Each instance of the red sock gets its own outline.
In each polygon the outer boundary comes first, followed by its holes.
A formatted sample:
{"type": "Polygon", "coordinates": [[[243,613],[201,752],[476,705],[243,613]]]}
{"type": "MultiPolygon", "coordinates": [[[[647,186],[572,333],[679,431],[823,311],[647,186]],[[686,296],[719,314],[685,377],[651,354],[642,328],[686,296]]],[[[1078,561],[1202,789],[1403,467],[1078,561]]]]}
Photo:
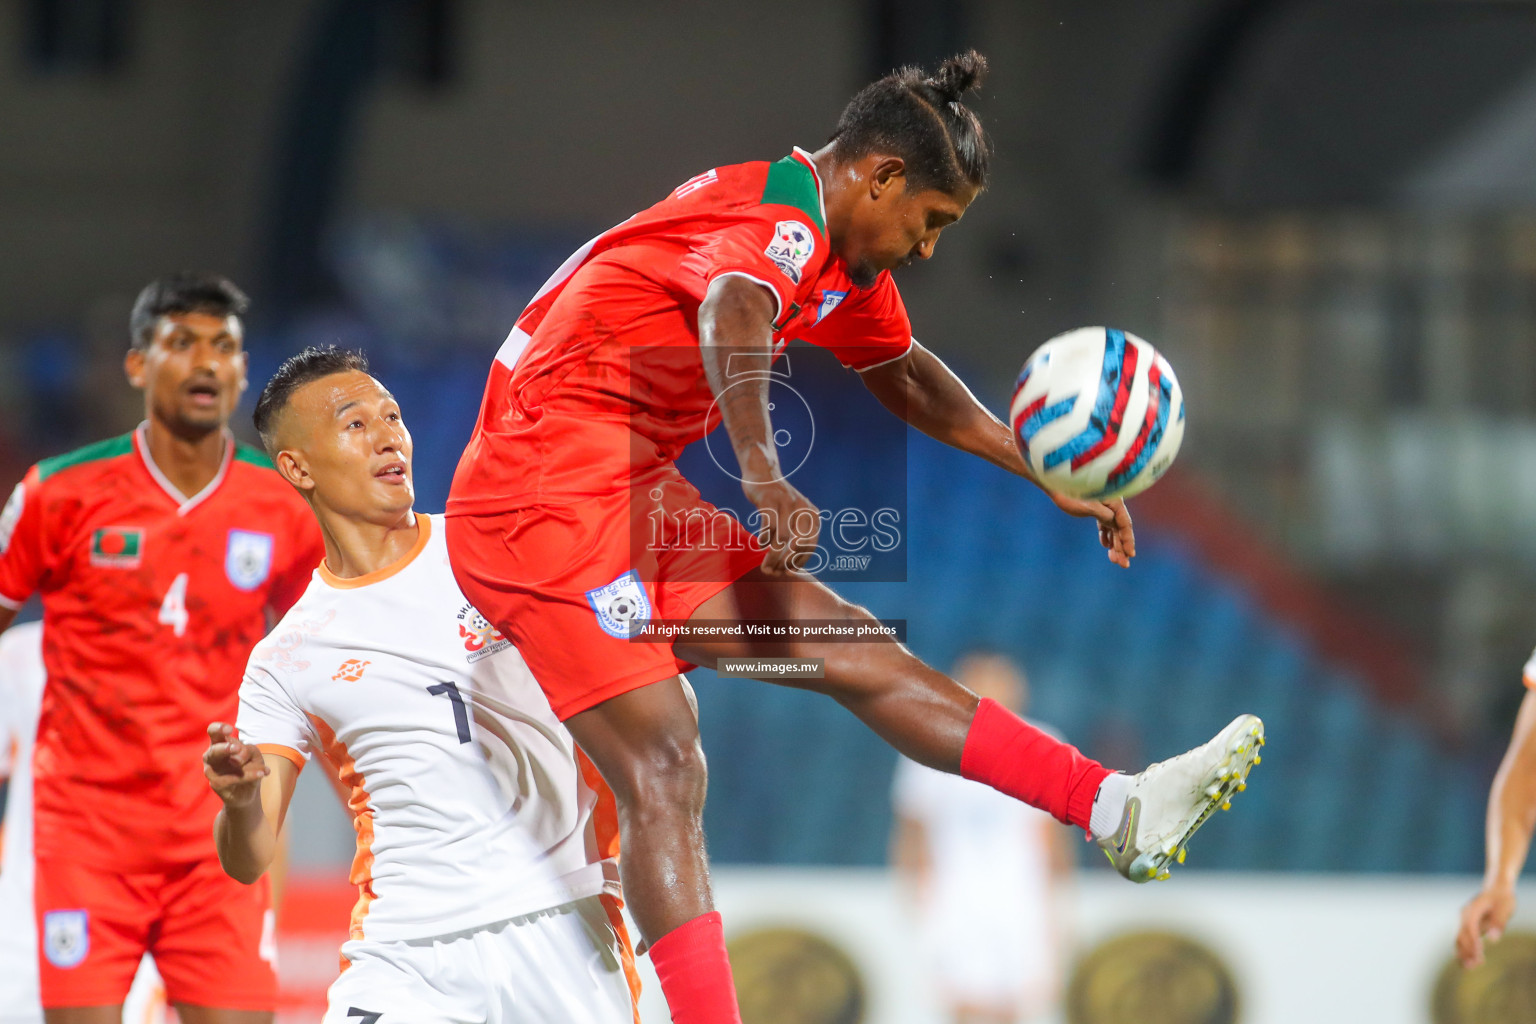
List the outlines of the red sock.
{"type": "Polygon", "coordinates": [[[962,777],[983,783],[1039,809],[1045,810],[1061,821],[1087,829],[1099,784],[1111,773],[1100,764],[1083,756],[1077,749],[1032,726],[991,699],[981,700],[967,735],[961,762],[962,777]]]}
{"type": "Polygon", "coordinates": [[[690,920],[664,935],[651,946],[649,953],[675,1024],[742,1024],[724,939],[721,915],[713,911],[690,920]]]}

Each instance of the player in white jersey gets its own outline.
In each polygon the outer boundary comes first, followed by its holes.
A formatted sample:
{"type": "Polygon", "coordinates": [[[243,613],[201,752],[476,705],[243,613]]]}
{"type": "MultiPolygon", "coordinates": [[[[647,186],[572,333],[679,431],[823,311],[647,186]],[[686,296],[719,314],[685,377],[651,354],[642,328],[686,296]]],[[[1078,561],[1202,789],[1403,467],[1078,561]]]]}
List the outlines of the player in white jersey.
{"type": "MultiPolygon", "coordinates": [[[[46,679],[42,655],[42,622],[15,625],[0,635],[0,780],[6,780],[4,821],[0,829],[0,1024],[44,1024],[40,1002],[33,893],[31,761],[41,697],[46,679]]],[[[123,1007],[123,1024],[165,1024],[165,990],[150,955],[144,955],[123,1007]]]]}
{"type": "Polygon", "coordinates": [[[347,787],[358,841],[351,877],[361,893],[342,952],[344,970],[329,992],[325,1024],[548,1021],[612,1024],[634,1021],[638,983],[618,907],[617,826],[611,795],[554,715],[519,654],[462,596],[449,567],[441,517],[414,513],[410,439],[392,395],[368,374],[360,354],[310,348],[286,362],[263,391],[255,417],[276,467],[312,505],[328,551],[305,594],[252,653],[241,688],[237,737],[227,724],[213,723],[204,770],[225,804],[214,826],[221,862],[232,877],[252,883],[267,866],[299,771],[316,753],[325,753],[347,787]]]}
{"type": "MultiPolygon", "coordinates": [[[[892,844],[892,860],[915,900],[924,964],[953,1024],[1027,1024],[1048,1019],[1060,995],[1066,948],[1057,912],[1058,888],[1071,869],[1065,828],[1046,813],[1009,798],[988,787],[901,758],[892,784],[896,824],[892,844]]],[[[1027,683],[1014,662],[996,653],[974,652],[955,665],[954,678],[974,692],[1022,714],[1027,698],[1027,683]]]]}

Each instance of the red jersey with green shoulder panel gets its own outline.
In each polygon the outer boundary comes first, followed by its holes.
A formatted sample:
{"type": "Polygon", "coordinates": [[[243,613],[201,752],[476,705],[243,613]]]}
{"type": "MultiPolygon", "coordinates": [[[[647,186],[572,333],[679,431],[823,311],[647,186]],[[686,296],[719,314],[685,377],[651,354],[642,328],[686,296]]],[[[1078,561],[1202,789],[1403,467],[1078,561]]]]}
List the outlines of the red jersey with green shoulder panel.
{"type": "Polygon", "coordinates": [[[44,609],[44,659],[47,673],[34,756],[35,854],[40,858],[58,858],[130,873],[215,856],[210,827],[219,804],[199,769],[209,721],[234,721],[245,661],[269,627],[302,594],[324,553],[318,526],[307,506],[260,452],[230,440],[219,474],[201,493],[186,499],[150,461],[142,428],[35,465],[16,488],[0,516],[0,604],[15,608],[38,592],[44,609]]]}
{"type": "Polygon", "coordinates": [[[490,513],[540,500],[606,492],[621,484],[629,466],[674,459],[683,447],[717,425],[710,415],[714,399],[698,351],[697,310],[713,280],[734,274],[755,281],[773,293],[775,357],[797,337],[834,353],[845,365],[860,371],[905,355],[912,342],[909,316],[888,272],[867,289],[857,289],[827,240],[822,185],[810,155],[799,149],[783,160],[717,167],[680,184],[667,198],[588,243],[557,270],[521,315],[492,365],[477,427],[458,468],[448,506],[449,515],[490,513]]]}

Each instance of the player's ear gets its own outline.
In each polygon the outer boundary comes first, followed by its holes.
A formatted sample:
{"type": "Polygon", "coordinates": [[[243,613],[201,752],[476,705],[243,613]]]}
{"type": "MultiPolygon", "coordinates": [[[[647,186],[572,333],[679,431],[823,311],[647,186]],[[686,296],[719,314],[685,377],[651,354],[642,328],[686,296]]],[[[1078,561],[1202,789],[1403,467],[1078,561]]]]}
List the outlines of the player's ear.
{"type": "Polygon", "coordinates": [[[124,370],[128,380],[134,388],[142,390],[145,386],[145,353],[143,349],[138,347],[130,347],[124,358],[124,370]]]}
{"type": "Polygon", "coordinates": [[[240,370],[239,390],[242,394],[248,387],[248,354],[242,349],[238,354],[238,359],[240,370]]]}
{"type": "Polygon", "coordinates": [[[870,198],[878,200],[883,195],[904,190],[905,184],[905,163],[899,156],[876,156],[868,178],[870,198]]]}
{"type": "Polygon", "coordinates": [[[288,449],[284,449],[277,452],[273,459],[274,464],[281,476],[297,489],[306,493],[313,490],[315,485],[302,452],[288,449]]]}

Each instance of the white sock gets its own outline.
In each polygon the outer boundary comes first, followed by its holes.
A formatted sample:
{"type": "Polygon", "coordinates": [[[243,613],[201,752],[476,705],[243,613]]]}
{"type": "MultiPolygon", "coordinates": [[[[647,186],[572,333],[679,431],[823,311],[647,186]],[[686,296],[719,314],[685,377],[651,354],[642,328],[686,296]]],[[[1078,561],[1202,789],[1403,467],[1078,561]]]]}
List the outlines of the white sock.
{"type": "Polygon", "coordinates": [[[1131,787],[1132,777],[1124,773],[1114,772],[1105,778],[1097,791],[1091,811],[1090,830],[1096,838],[1105,838],[1113,836],[1120,826],[1124,809],[1131,787]]]}

